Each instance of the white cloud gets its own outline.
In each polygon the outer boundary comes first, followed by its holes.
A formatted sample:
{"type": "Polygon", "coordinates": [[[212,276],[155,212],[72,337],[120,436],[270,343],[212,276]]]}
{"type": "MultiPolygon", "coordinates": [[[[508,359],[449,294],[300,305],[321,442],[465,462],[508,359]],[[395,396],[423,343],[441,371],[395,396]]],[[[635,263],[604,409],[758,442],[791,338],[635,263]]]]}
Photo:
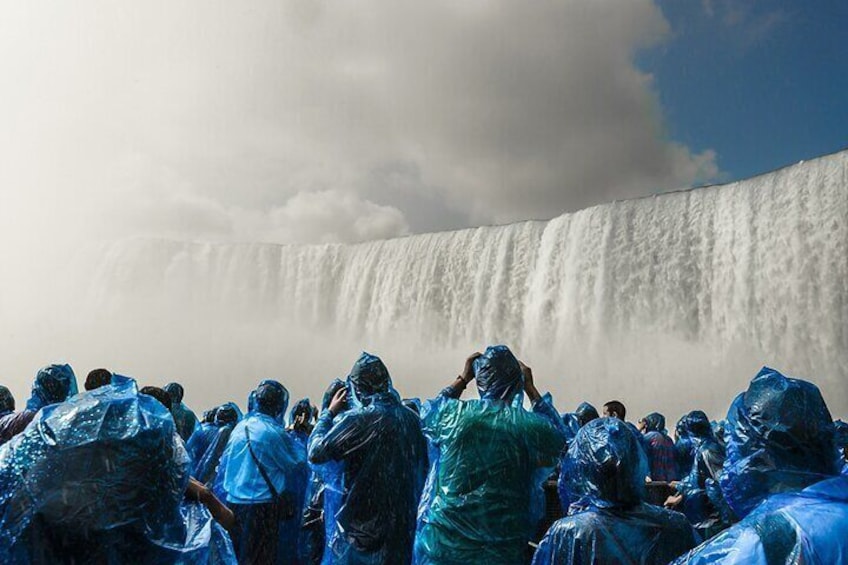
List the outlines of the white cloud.
{"type": "Polygon", "coordinates": [[[281,241],[351,241],[481,223],[550,217],[592,204],[707,181],[718,171],[713,151],[698,153],[667,139],[651,77],[633,67],[634,52],[666,40],[671,30],[657,7],[647,0],[523,3],[506,0],[451,1],[363,0],[354,4],[330,1],[256,2],[84,2],[71,4],[37,1],[5,4],[0,12],[0,144],[3,229],[12,231],[36,217],[63,223],[65,234],[90,232],[93,225],[112,235],[160,233],[172,237],[230,239],[275,238],[281,241]]]}
{"type": "Polygon", "coordinates": [[[409,234],[409,228],[403,215],[398,209],[388,206],[383,206],[359,198],[354,194],[337,190],[327,190],[315,192],[301,192],[292,197],[284,206],[273,209],[270,213],[270,224],[265,234],[260,234],[260,238],[298,243],[315,242],[335,242],[339,241],[356,242],[394,237],[409,234]]]}

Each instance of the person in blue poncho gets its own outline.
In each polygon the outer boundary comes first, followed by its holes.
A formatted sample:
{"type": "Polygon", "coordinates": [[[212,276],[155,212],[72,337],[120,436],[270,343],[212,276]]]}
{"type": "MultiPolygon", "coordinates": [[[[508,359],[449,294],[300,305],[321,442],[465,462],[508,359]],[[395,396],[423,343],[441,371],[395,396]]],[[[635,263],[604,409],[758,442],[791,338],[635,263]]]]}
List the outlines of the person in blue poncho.
{"type": "Polygon", "coordinates": [[[675,459],[679,477],[686,477],[691,471],[695,456],[694,453],[694,446],[686,427],[686,414],[678,420],[675,427],[674,434],[674,443],[675,459]]]}
{"type": "MultiPolygon", "coordinates": [[[[567,457],[567,450],[579,430],[588,423],[600,417],[595,407],[587,402],[582,402],[573,413],[567,413],[563,415],[563,422],[566,429],[566,435],[567,443],[559,464],[551,479],[557,480],[557,501],[553,502],[559,506],[552,506],[555,515],[560,516],[563,512],[567,510],[571,502],[569,498],[567,486],[567,478],[562,471],[562,459],[567,457]]],[[[551,524],[543,524],[543,526],[548,526],[551,524]]],[[[547,528],[542,533],[543,536],[547,528]]]]}
{"type": "Polygon", "coordinates": [[[647,461],[637,436],[627,424],[614,417],[593,420],[580,430],[569,448],[569,457],[564,459],[564,471],[568,477],[569,496],[573,501],[570,515],[557,521],[548,531],[535,553],[532,565],[630,564],[637,565],[664,564],[695,546],[699,540],[684,516],[646,503],[644,478],[648,471],[647,461]]]}
{"type": "Polygon", "coordinates": [[[291,410],[287,430],[294,438],[305,446],[307,442],[308,438],[314,427],[313,422],[314,410],[308,398],[305,398],[298,401],[291,410]]]}
{"type": "Polygon", "coordinates": [[[186,448],[194,464],[200,460],[217,434],[218,429],[215,423],[215,416],[219,407],[217,407],[204,411],[195,431],[186,443],[186,448]]]}
{"type": "Polygon", "coordinates": [[[831,416],[818,388],[809,382],[785,377],[773,369],[763,368],[750,384],[749,388],[733,401],[727,415],[727,455],[719,485],[729,508],[741,521],[679,559],[678,564],[701,564],[714,563],[764,565],[779,564],[848,564],[848,477],[840,475],[833,442],[834,429],[831,416]]]}
{"type": "MultiPolygon", "coordinates": [[[[323,473],[325,472],[329,475],[328,479],[343,479],[332,467],[340,467],[340,462],[334,465],[329,463],[318,465],[310,463],[310,475],[303,514],[301,531],[298,542],[298,554],[302,565],[319,565],[323,559],[325,540],[332,535],[335,528],[335,523],[329,520],[325,522],[325,514],[335,516],[334,508],[339,508],[342,495],[343,485],[337,485],[330,489],[328,502],[323,473]]],[[[345,381],[335,378],[324,393],[322,400],[321,411],[327,410],[336,393],[346,387],[345,381]]],[[[339,415],[349,408],[345,405],[339,408],[339,415]]]]}
{"type": "Polygon", "coordinates": [[[665,428],[665,417],[661,414],[654,412],[642,419],[637,426],[644,435],[644,440],[643,444],[646,448],[649,464],[650,477],[652,481],[672,482],[679,479],[675,457],[674,441],[667,435],[665,428]]]}
{"type": "Polygon", "coordinates": [[[63,402],[69,397],[78,393],[76,377],[70,365],[53,364],[39,370],[33,383],[31,391],[31,396],[27,403],[25,410],[17,413],[10,413],[0,418],[0,445],[4,444],[25,429],[41,408],[63,402]]]}
{"type": "Polygon", "coordinates": [[[462,374],[435,399],[427,402],[422,411],[423,428],[432,448],[431,469],[420,507],[414,554],[415,564],[460,564],[515,565],[524,561],[528,548],[528,543],[540,516],[534,515],[543,502],[541,484],[550,474],[565,443],[562,420],[547,398],[543,398],[535,387],[530,369],[520,364],[507,347],[499,345],[468,357],[462,374]],[[463,401],[458,398],[475,377],[480,399],[463,401]],[[526,392],[531,400],[533,413],[522,408],[522,391],[526,392]]]}
{"type": "Polygon", "coordinates": [[[252,410],[233,430],[218,468],[215,491],[221,494],[236,515],[237,526],[233,541],[240,564],[267,564],[288,565],[297,563],[296,547],[307,476],[305,448],[286,433],[283,422],[289,396],[287,390],[278,381],[266,380],[252,394],[252,410]]]}
{"type": "Polygon", "coordinates": [[[233,403],[227,403],[216,408],[210,435],[202,426],[190,437],[187,447],[192,458],[192,476],[201,483],[207,485],[214,485],[220,460],[227,445],[232,431],[241,419],[242,415],[238,407],[233,403]]]}
{"type": "Polygon", "coordinates": [[[172,400],[172,407],[171,411],[176,424],[179,435],[184,441],[188,441],[198,424],[197,418],[193,411],[188,408],[182,401],[184,396],[184,389],[179,383],[170,383],[162,387],[170,396],[172,400]]]}
{"type": "Polygon", "coordinates": [[[573,413],[566,413],[562,415],[563,422],[568,434],[569,443],[573,438],[579,429],[591,421],[600,417],[597,411],[592,405],[587,402],[582,402],[573,413]]]}
{"type": "Polygon", "coordinates": [[[48,404],[38,411],[31,426],[0,449],[0,563],[12,565],[38,563],[140,563],[159,565],[184,563],[236,565],[229,537],[203,505],[214,506],[212,497],[190,485],[187,455],[168,411],[153,397],[139,393],[134,380],[116,375],[111,385],[71,397],[67,402],[48,404]],[[187,493],[204,500],[203,504],[185,499],[187,493]]]}
{"type": "Polygon", "coordinates": [[[600,417],[595,407],[587,402],[582,402],[578,406],[574,413],[577,419],[577,423],[581,428],[590,422],[600,417]]]}
{"type": "Polygon", "coordinates": [[[690,472],[678,482],[673,482],[672,486],[677,489],[677,494],[670,496],[665,503],[667,507],[680,509],[687,517],[701,535],[706,539],[723,529],[726,525],[721,515],[722,501],[716,498],[717,490],[715,486],[724,464],[725,450],[715,438],[710,421],[703,411],[697,410],[689,413],[684,417],[684,426],[688,437],[692,444],[693,459],[690,472]]]}
{"type": "Polygon", "coordinates": [[[328,464],[321,471],[326,482],[324,515],[328,528],[322,564],[374,564],[389,565],[410,563],[415,528],[416,510],[426,473],[425,460],[427,447],[418,418],[401,404],[400,397],[393,388],[388,370],[378,357],[363,352],[354,365],[347,379],[347,386],[337,391],[327,409],[322,411],[309,440],[309,460],[315,465],[328,464]],[[333,502],[329,491],[341,489],[339,501],[333,502]],[[340,416],[348,401],[352,407],[340,416]]]}

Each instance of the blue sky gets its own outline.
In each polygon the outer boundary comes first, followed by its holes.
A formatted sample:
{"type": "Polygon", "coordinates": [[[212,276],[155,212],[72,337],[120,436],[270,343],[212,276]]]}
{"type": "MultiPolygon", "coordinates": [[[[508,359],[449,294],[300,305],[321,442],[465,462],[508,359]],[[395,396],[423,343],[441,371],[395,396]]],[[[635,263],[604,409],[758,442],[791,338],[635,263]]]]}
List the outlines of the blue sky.
{"type": "Polygon", "coordinates": [[[733,1],[716,0],[709,2],[657,0],[673,31],[669,40],[639,56],[638,67],[653,74],[669,137],[697,151],[712,147],[717,153],[717,161],[725,180],[736,180],[848,147],[848,1],[828,0],[819,2],[733,1]]]}

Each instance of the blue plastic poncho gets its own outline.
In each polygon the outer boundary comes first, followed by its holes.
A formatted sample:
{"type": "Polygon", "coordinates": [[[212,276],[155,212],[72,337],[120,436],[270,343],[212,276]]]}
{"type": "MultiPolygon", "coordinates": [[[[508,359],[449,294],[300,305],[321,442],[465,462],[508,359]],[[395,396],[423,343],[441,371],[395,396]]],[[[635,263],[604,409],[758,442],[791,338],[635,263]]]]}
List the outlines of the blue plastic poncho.
{"type": "Polygon", "coordinates": [[[838,465],[834,457],[832,420],[818,388],[806,381],[787,378],[772,369],[764,368],[752,381],[747,391],[735,399],[728,412],[727,457],[720,483],[725,498],[742,521],[704,544],[677,562],[682,563],[749,563],[755,565],[777,563],[818,563],[825,564],[848,563],[848,478],[838,475],[838,465]]]}
{"type": "Polygon", "coordinates": [[[204,411],[193,434],[186,443],[187,450],[194,464],[198,462],[205,452],[209,445],[213,440],[217,432],[217,427],[215,424],[215,417],[218,407],[204,411]]]}
{"type": "Polygon", "coordinates": [[[727,417],[729,428],[727,458],[721,480],[721,487],[727,502],[737,516],[744,517],[767,496],[778,492],[797,491],[838,472],[834,457],[832,420],[818,389],[810,383],[785,377],[773,369],[763,368],[751,383],[747,392],[738,396],[732,404],[727,417]]]}
{"type": "Polygon", "coordinates": [[[68,398],[78,393],[76,378],[70,365],[53,364],[39,370],[32,387],[31,396],[27,403],[27,410],[35,412],[46,406],[64,401],[68,398]]]}
{"type": "Polygon", "coordinates": [[[460,401],[459,392],[447,387],[437,398],[426,403],[422,412],[423,429],[431,445],[431,468],[420,507],[414,557],[414,563],[514,564],[522,561],[537,522],[534,510],[544,500],[541,485],[553,468],[565,443],[561,418],[545,397],[533,404],[534,414],[525,410],[520,403],[523,380],[518,363],[505,346],[489,347],[485,354],[473,363],[481,400],[460,401]]]}
{"type": "Polygon", "coordinates": [[[27,402],[26,409],[17,413],[12,412],[0,417],[0,446],[24,431],[40,409],[53,404],[59,403],[78,392],[75,375],[69,365],[50,365],[39,370],[33,383],[30,398],[27,402]]]}
{"type": "Polygon", "coordinates": [[[722,448],[726,448],[726,442],[725,431],[727,423],[725,419],[711,422],[711,426],[713,434],[716,440],[722,447],[722,448]]]}
{"type": "Polygon", "coordinates": [[[232,431],[242,417],[241,411],[235,403],[230,402],[217,408],[215,412],[215,419],[210,430],[202,425],[191,437],[187,445],[193,463],[192,470],[192,476],[199,481],[209,486],[214,485],[219,463],[227,444],[232,431]]]}
{"type": "MultiPolygon", "coordinates": [[[[218,432],[218,428],[213,421],[200,423],[195,431],[186,443],[186,448],[195,468],[197,464],[206,452],[209,446],[214,440],[218,432]]],[[[192,476],[196,478],[196,471],[192,471],[192,476]]]]}
{"type": "Polygon", "coordinates": [[[288,401],[288,391],[278,381],[264,380],[252,394],[253,410],[233,429],[218,468],[215,491],[223,497],[235,512],[239,525],[239,531],[234,540],[239,561],[295,564],[297,559],[296,550],[307,477],[306,450],[285,431],[283,421],[288,401]]]}
{"type": "Polygon", "coordinates": [[[644,503],[645,491],[644,478],[649,468],[638,438],[627,424],[615,418],[595,419],[582,428],[571,445],[563,470],[567,475],[570,498],[576,501],[569,516],[558,521],[551,527],[537,550],[533,561],[533,565],[560,565],[605,563],[628,564],[664,564],[697,544],[696,535],[683,515],[644,503]]]}
{"type": "Polygon", "coordinates": [[[328,529],[322,564],[364,564],[409,563],[415,529],[416,510],[426,473],[426,445],[418,418],[401,404],[399,396],[392,386],[388,371],[380,359],[364,352],[354,365],[348,379],[351,409],[340,416],[335,416],[328,410],[323,410],[309,440],[309,455],[311,463],[318,465],[325,482],[324,514],[328,529]]]}
{"type": "Polygon", "coordinates": [[[683,496],[682,511],[696,528],[707,536],[711,535],[724,526],[722,518],[722,510],[724,502],[716,485],[725,460],[725,450],[715,439],[709,419],[704,412],[698,410],[688,413],[683,419],[688,440],[691,441],[693,458],[690,471],[679,483],[678,490],[683,496]]]}
{"type": "Polygon", "coordinates": [[[582,402],[577,408],[574,413],[577,418],[577,423],[581,428],[590,422],[600,417],[595,407],[587,402],[582,402]]]}
{"type": "Polygon", "coordinates": [[[686,414],[677,421],[675,428],[675,459],[679,476],[684,477],[688,475],[691,471],[694,460],[694,446],[686,427],[686,414]]]}
{"type": "Polygon", "coordinates": [[[179,434],[185,442],[191,437],[198,425],[198,421],[194,412],[187,407],[182,401],[184,394],[184,389],[179,383],[170,383],[162,387],[172,399],[172,407],[171,411],[179,434]]]}
{"type": "Polygon", "coordinates": [[[519,363],[510,350],[505,345],[489,346],[484,354],[474,360],[473,365],[476,384],[480,397],[492,400],[501,400],[510,402],[523,391],[523,376],[519,363]]]}
{"type": "Polygon", "coordinates": [[[566,432],[567,442],[570,444],[579,429],[591,421],[599,417],[597,410],[592,405],[587,402],[582,402],[573,413],[566,413],[562,414],[562,419],[566,432]]]}
{"type": "MultiPolygon", "coordinates": [[[[343,473],[340,469],[335,472],[330,471],[333,466],[341,468],[342,463],[337,462],[315,465],[310,462],[310,476],[307,491],[301,531],[298,542],[298,554],[302,565],[319,565],[323,558],[325,542],[329,534],[331,536],[335,528],[335,523],[331,520],[324,521],[325,514],[335,516],[335,508],[339,508],[343,489],[343,485],[338,485],[330,495],[330,509],[326,511],[325,486],[322,470],[338,480],[343,480],[343,473]]],[[[331,383],[323,396],[321,410],[326,410],[335,394],[340,390],[346,388],[345,382],[340,379],[336,378],[331,383]]]]}
{"type": "Polygon", "coordinates": [[[296,402],[290,411],[288,424],[290,434],[305,447],[309,436],[314,426],[312,422],[313,410],[309,398],[303,398],[296,402]],[[304,421],[300,424],[295,423],[300,416],[304,421]]]}
{"type": "Polygon", "coordinates": [[[848,423],[839,420],[834,423],[834,443],[837,455],[837,459],[841,464],[843,468],[843,474],[848,474],[848,423]]]}
{"type": "Polygon", "coordinates": [[[644,417],[645,429],[642,443],[648,456],[650,476],[653,481],[660,481],[669,482],[679,479],[674,442],[668,437],[665,427],[665,416],[655,412],[644,417]]]}
{"type": "Polygon", "coordinates": [[[402,404],[407,408],[413,411],[415,414],[420,416],[422,404],[419,398],[406,398],[408,399],[403,399],[402,404]]]}
{"type": "Polygon", "coordinates": [[[76,396],[65,402],[44,407],[25,431],[0,449],[0,562],[9,564],[39,562],[180,563],[236,563],[228,537],[201,505],[183,502],[188,478],[188,458],[169,413],[156,399],[138,393],[134,380],[115,375],[113,384],[76,396]]]}
{"type": "Polygon", "coordinates": [[[0,385],[0,417],[2,417],[12,413],[15,409],[15,400],[11,392],[7,387],[0,385]]]}

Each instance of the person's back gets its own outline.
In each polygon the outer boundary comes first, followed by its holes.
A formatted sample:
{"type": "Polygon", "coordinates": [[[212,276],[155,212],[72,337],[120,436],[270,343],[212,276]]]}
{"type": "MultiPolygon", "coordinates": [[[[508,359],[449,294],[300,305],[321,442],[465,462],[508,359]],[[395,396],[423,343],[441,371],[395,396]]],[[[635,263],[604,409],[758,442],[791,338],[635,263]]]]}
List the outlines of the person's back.
{"type": "Polygon", "coordinates": [[[206,430],[201,425],[191,437],[187,446],[192,457],[192,476],[202,484],[210,485],[214,483],[219,463],[234,428],[241,418],[241,412],[234,403],[228,403],[216,409],[211,437],[207,437],[206,430]],[[196,437],[200,438],[197,444],[193,443],[196,437]],[[192,446],[196,452],[192,454],[192,446]],[[205,448],[201,443],[205,442],[205,448]]]}
{"type": "Polygon", "coordinates": [[[653,481],[661,481],[670,482],[679,479],[677,468],[674,443],[665,431],[665,417],[655,412],[646,416],[640,423],[644,428],[644,440],[643,444],[647,450],[650,476],[653,481]]]}
{"type": "Polygon", "coordinates": [[[644,477],[647,472],[647,461],[636,436],[627,424],[614,418],[606,418],[589,422],[576,436],[565,459],[563,472],[568,476],[569,497],[574,501],[573,514],[559,520],[551,527],[537,550],[533,561],[533,565],[600,564],[664,564],[695,546],[697,542],[695,533],[683,515],[644,503],[644,477]]]}
{"type": "Polygon", "coordinates": [[[158,402],[138,392],[134,381],[116,375],[113,385],[72,397],[68,402],[49,404],[36,414],[34,424],[0,450],[0,563],[236,563],[228,536],[201,504],[185,500],[188,478],[188,459],[181,442],[177,439],[171,415],[158,402]]]}
{"type": "Polygon", "coordinates": [[[439,447],[439,465],[436,473],[434,490],[445,495],[436,494],[430,523],[450,528],[452,524],[475,520],[475,526],[464,534],[483,544],[515,545],[515,537],[523,538],[530,509],[529,495],[533,473],[539,465],[538,453],[553,436],[546,420],[521,408],[505,405],[500,401],[478,400],[464,401],[449,399],[439,413],[424,421],[439,447]]]}
{"type": "MultiPolygon", "coordinates": [[[[64,401],[78,392],[76,378],[71,367],[67,365],[52,364],[39,370],[33,383],[30,397],[24,410],[17,412],[10,411],[0,418],[0,446],[25,430],[40,409],[64,401]]],[[[14,407],[14,401],[12,401],[12,410],[14,407]]]]}
{"type": "Polygon", "coordinates": [[[725,450],[714,437],[709,419],[703,411],[697,410],[689,413],[684,417],[687,436],[692,445],[692,462],[690,472],[675,485],[679,495],[668,498],[667,505],[673,505],[683,512],[703,537],[709,538],[727,525],[721,514],[721,500],[715,500],[717,491],[716,482],[719,478],[725,459],[725,450]]]}
{"type": "MultiPolygon", "coordinates": [[[[535,527],[531,511],[531,502],[541,483],[555,465],[566,438],[552,422],[560,417],[552,407],[542,415],[530,413],[514,402],[524,383],[518,363],[504,346],[487,349],[486,355],[473,361],[481,399],[464,401],[451,397],[459,395],[450,386],[436,399],[427,403],[422,414],[424,430],[435,451],[425,496],[422,500],[415,550],[415,563],[470,563],[505,564],[520,563],[524,558],[528,541],[535,527]]],[[[545,403],[534,389],[534,404],[545,403]]]]}
{"type": "Polygon", "coordinates": [[[215,425],[215,416],[219,407],[218,406],[204,412],[202,417],[199,422],[196,430],[186,443],[186,448],[193,462],[197,464],[203,456],[209,446],[214,440],[218,431],[218,426],[215,425]]]}
{"type": "Polygon", "coordinates": [[[838,476],[814,484],[799,492],[777,494],[773,495],[737,524],[714,537],[688,555],[681,558],[675,563],[693,565],[703,565],[715,563],[765,565],[778,564],[809,564],[824,565],[848,563],[848,477],[838,476]]]}
{"type": "Polygon", "coordinates": [[[354,366],[345,389],[341,389],[327,410],[323,410],[309,440],[309,462],[319,465],[335,462],[342,465],[330,465],[320,468],[327,482],[342,487],[340,506],[324,517],[330,521],[323,563],[368,563],[381,564],[408,563],[411,556],[417,506],[426,473],[426,445],[417,416],[404,407],[391,387],[388,371],[378,357],[363,354],[354,366]],[[348,390],[353,394],[352,408],[336,419],[336,414],[343,406],[348,390]]]}
{"type": "Polygon", "coordinates": [[[296,564],[296,546],[307,476],[306,456],[304,448],[287,434],[282,423],[288,400],[288,392],[278,381],[263,381],[252,395],[254,409],[233,429],[218,468],[215,489],[231,507],[236,517],[238,528],[233,540],[240,564],[296,564]]]}
{"type": "Polygon", "coordinates": [[[848,478],[839,475],[839,465],[834,452],[832,419],[818,389],[810,383],[786,377],[765,367],[752,382],[748,390],[735,399],[728,413],[727,456],[720,482],[721,491],[728,510],[743,520],[676,561],[681,564],[730,563],[763,564],[782,563],[829,564],[848,563],[848,478]]]}
{"type": "Polygon", "coordinates": [[[558,520],[549,530],[536,552],[532,565],[577,565],[588,564],[645,565],[650,564],[665,565],[697,544],[697,537],[684,515],[645,503],[625,511],[610,509],[597,509],[586,511],[558,520]]]}

